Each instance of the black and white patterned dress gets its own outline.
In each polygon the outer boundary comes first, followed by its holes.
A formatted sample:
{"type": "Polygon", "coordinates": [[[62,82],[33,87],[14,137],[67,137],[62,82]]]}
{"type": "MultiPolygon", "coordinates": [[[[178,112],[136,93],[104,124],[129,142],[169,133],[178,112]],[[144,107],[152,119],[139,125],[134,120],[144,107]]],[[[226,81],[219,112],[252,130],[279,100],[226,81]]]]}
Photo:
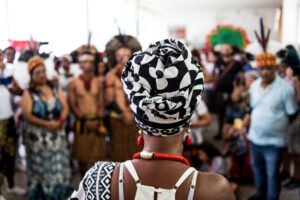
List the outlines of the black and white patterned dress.
{"type": "Polygon", "coordinates": [[[93,167],[89,169],[80,183],[78,189],[75,190],[69,199],[70,200],[107,200],[111,199],[110,189],[110,185],[113,172],[114,168],[116,167],[118,163],[114,162],[97,162],[93,167]]]}
{"type": "MultiPolygon", "coordinates": [[[[26,149],[27,172],[29,187],[29,200],[60,200],[69,197],[69,196],[73,190],[71,183],[71,173],[69,165],[69,152],[67,146],[66,134],[63,128],[54,133],[51,132],[44,127],[35,125],[25,121],[24,128],[24,142],[26,149]]],[[[52,88],[53,90],[54,98],[47,101],[43,101],[38,93],[31,89],[29,91],[33,101],[32,112],[34,116],[47,121],[57,120],[62,110],[62,106],[59,100],[57,88],[52,88]]]]}

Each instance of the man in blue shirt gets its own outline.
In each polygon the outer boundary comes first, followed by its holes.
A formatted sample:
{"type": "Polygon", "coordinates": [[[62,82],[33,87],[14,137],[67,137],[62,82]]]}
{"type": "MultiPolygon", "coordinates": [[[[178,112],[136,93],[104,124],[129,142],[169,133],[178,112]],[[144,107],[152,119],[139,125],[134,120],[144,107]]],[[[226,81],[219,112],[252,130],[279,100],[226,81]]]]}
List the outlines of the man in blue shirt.
{"type": "Polygon", "coordinates": [[[276,56],[268,53],[263,53],[257,57],[257,61],[258,71],[261,77],[252,84],[250,88],[250,104],[252,109],[251,116],[251,124],[248,137],[250,141],[251,164],[254,175],[255,185],[257,190],[257,194],[248,199],[251,200],[261,200],[259,199],[275,200],[279,198],[280,190],[279,170],[282,158],[282,154],[285,143],[286,134],[289,123],[289,117],[295,114],[298,108],[295,92],[293,88],[278,76],[276,74],[276,56]]]}

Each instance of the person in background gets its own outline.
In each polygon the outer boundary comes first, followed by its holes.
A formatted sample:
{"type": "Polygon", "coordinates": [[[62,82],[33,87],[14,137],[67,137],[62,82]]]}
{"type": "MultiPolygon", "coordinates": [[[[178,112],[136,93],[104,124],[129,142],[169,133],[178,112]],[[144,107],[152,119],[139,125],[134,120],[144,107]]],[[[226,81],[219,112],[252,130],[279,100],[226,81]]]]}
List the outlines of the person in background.
{"type": "MultiPolygon", "coordinates": [[[[203,67],[203,66],[200,54],[198,49],[194,49],[190,52],[192,52],[192,57],[199,65],[203,67]]],[[[203,69],[203,73],[205,74],[206,72],[207,71],[203,69]]]]}
{"type": "Polygon", "coordinates": [[[195,145],[199,145],[203,142],[203,138],[202,134],[203,128],[211,123],[211,118],[210,113],[207,108],[204,101],[202,100],[200,100],[198,105],[192,118],[191,119],[192,124],[191,125],[191,130],[192,144],[195,145]]]}
{"type": "Polygon", "coordinates": [[[243,119],[238,118],[234,119],[233,123],[227,124],[227,128],[224,130],[225,150],[224,155],[230,155],[231,160],[231,164],[229,172],[229,177],[231,181],[238,183],[252,183],[252,179],[253,177],[250,164],[249,145],[247,138],[247,136],[250,124],[250,115],[245,115],[243,119]]]}
{"type": "Polygon", "coordinates": [[[95,55],[88,51],[84,51],[79,55],[78,60],[79,65],[82,70],[82,74],[71,81],[68,86],[68,101],[73,114],[75,115],[76,119],[74,126],[75,138],[72,151],[72,157],[79,162],[80,172],[82,176],[90,166],[98,160],[102,160],[106,159],[107,151],[106,152],[105,133],[101,133],[101,123],[103,119],[104,107],[103,85],[95,75],[95,55]]]}
{"type": "Polygon", "coordinates": [[[259,78],[259,75],[257,71],[251,70],[249,72],[248,70],[245,74],[245,85],[247,89],[248,90],[249,90],[253,82],[258,78],[259,78]]]}
{"type": "Polygon", "coordinates": [[[72,62],[72,57],[70,55],[66,54],[62,56],[61,55],[60,62],[60,67],[62,67],[58,70],[59,72],[58,78],[59,84],[59,86],[63,91],[66,97],[67,93],[67,88],[69,83],[72,79],[74,76],[70,69],[70,65],[72,62]]]}
{"type": "Polygon", "coordinates": [[[6,58],[6,63],[10,63],[13,64],[14,62],[16,52],[14,48],[12,47],[8,47],[4,50],[5,60],[6,58]]]}
{"type": "MultiPolygon", "coordinates": [[[[227,107],[226,112],[226,116],[227,120],[225,121],[232,121],[236,118],[238,118],[242,119],[246,111],[246,110],[248,103],[248,99],[249,99],[247,86],[246,86],[244,74],[241,74],[241,76],[236,78],[234,81],[234,87],[233,91],[231,95],[231,104],[227,107]]],[[[251,78],[251,75],[250,77],[247,78],[251,78]]]]}
{"type": "MultiPolygon", "coordinates": [[[[74,75],[72,71],[71,70],[72,57],[68,54],[63,54],[59,59],[59,67],[57,71],[58,71],[58,84],[60,88],[61,88],[63,92],[65,97],[67,98],[67,93],[68,85],[72,80],[74,77],[74,75]]],[[[72,151],[72,145],[74,136],[73,129],[73,124],[75,120],[75,118],[73,114],[71,112],[67,117],[65,123],[65,130],[67,138],[69,150],[72,151]]],[[[70,163],[73,173],[73,164],[71,156],[70,159],[70,163]]]]}
{"type": "Polygon", "coordinates": [[[240,90],[237,86],[234,90],[232,94],[232,102],[238,102],[242,98],[245,102],[240,115],[227,119],[227,122],[224,127],[224,133],[225,145],[223,155],[231,155],[231,167],[229,172],[229,176],[231,180],[240,183],[248,183],[252,181],[252,173],[250,165],[249,148],[249,143],[247,139],[246,139],[248,132],[250,124],[250,113],[251,109],[249,107],[249,96],[248,91],[252,83],[257,79],[259,75],[256,71],[250,70],[245,73],[245,79],[244,84],[240,90]],[[242,90],[244,92],[238,92],[242,90]],[[240,94],[244,93],[244,95],[240,94]]]}
{"type": "MultiPolygon", "coordinates": [[[[289,178],[288,182],[284,185],[284,187],[291,190],[300,187],[300,131],[299,133],[300,127],[300,113],[299,111],[297,115],[289,127],[287,134],[287,151],[285,155],[284,156],[283,169],[281,173],[281,179],[289,178]],[[291,165],[293,165],[293,174],[291,170],[291,169],[291,165]]],[[[289,84],[293,86],[296,92],[298,105],[300,104],[300,86],[299,77],[295,76],[293,71],[292,68],[288,67],[285,72],[285,76],[284,80],[289,84]]]]}
{"type": "Polygon", "coordinates": [[[289,84],[293,86],[294,86],[294,81],[290,78],[292,77],[289,77],[287,73],[289,70],[291,74],[292,73],[294,72],[287,69],[290,67],[287,66],[285,62],[281,61],[279,64],[278,70],[279,76],[283,79],[289,84]]]}
{"type": "Polygon", "coordinates": [[[130,108],[129,103],[122,87],[121,76],[124,67],[130,57],[131,57],[132,53],[131,49],[125,46],[123,46],[115,51],[115,56],[117,63],[115,67],[107,74],[106,79],[106,85],[105,98],[106,104],[110,110],[110,135],[111,157],[112,161],[124,161],[130,159],[134,152],[138,151],[139,147],[135,145],[138,137],[138,130],[134,121],[134,116],[130,108]]]}
{"type": "Polygon", "coordinates": [[[64,126],[64,122],[69,112],[68,106],[61,88],[53,87],[47,79],[45,65],[43,61],[40,57],[34,57],[29,60],[28,67],[28,71],[30,75],[30,85],[28,90],[24,91],[22,99],[22,111],[25,122],[24,127],[24,142],[26,150],[27,173],[29,188],[29,200],[43,200],[48,199],[57,200],[61,200],[69,196],[72,189],[71,177],[69,165],[69,154],[67,146],[66,134],[63,127],[64,126]]]}
{"type": "Polygon", "coordinates": [[[245,52],[242,54],[243,72],[245,73],[249,71],[256,71],[256,69],[251,65],[251,61],[255,60],[254,59],[254,56],[251,54],[247,52],[245,52]]]}
{"type": "Polygon", "coordinates": [[[199,160],[202,161],[203,164],[200,166],[199,171],[216,173],[220,174],[226,177],[228,177],[228,170],[226,162],[219,150],[214,146],[211,144],[207,142],[205,142],[196,147],[197,148],[198,156],[199,160]]]}
{"type": "Polygon", "coordinates": [[[106,63],[105,63],[102,61],[100,61],[97,66],[98,66],[97,73],[98,71],[97,75],[98,77],[102,77],[102,79],[105,79],[105,75],[108,73],[108,69],[106,63]]]}
{"type": "Polygon", "coordinates": [[[103,86],[104,88],[105,86],[105,76],[108,72],[108,69],[106,63],[103,62],[103,61],[99,61],[101,62],[98,62],[97,67],[97,71],[96,69],[97,75],[97,77],[103,86]]]}
{"type": "Polygon", "coordinates": [[[300,75],[300,60],[298,52],[294,46],[292,45],[287,45],[286,47],[287,51],[286,56],[284,59],[285,64],[290,67],[292,68],[294,74],[296,75],[300,75]]]}
{"type": "Polygon", "coordinates": [[[215,74],[214,89],[216,93],[216,106],[218,118],[218,133],[214,137],[214,139],[221,139],[222,135],[223,127],[225,119],[225,112],[227,107],[231,101],[231,94],[233,90],[233,85],[234,81],[237,76],[242,77],[242,67],[238,61],[234,60],[233,55],[233,50],[230,44],[223,44],[220,51],[221,57],[216,61],[215,66],[215,74]]]}
{"type": "Polygon", "coordinates": [[[217,60],[219,56],[219,53],[213,50],[211,50],[207,52],[207,62],[204,63],[204,67],[205,67],[207,73],[205,78],[204,93],[204,98],[206,105],[207,105],[210,112],[215,112],[214,99],[214,77],[215,63],[217,60]]]}
{"type": "MultiPolygon", "coordinates": [[[[16,186],[14,180],[15,156],[17,148],[17,135],[16,128],[13,116],[13,111],[11,99],[13,94],[18,94],[20,95],[22,91],[17,87],[16,83],[13,78],[13,72],[7,68],[4,62],[4,53],[0,48],[0,92],[1,96],[0,101],[0,187],[4,182],[4,178],[7,177],[8,188],[8,192],[17,194],[22,195],[26,193],[26,191],[16,186]]],[[[0,199],[4,198],[0,189],[0,199]]]]}
{"type": "Polygon", "coordinates": [[[293,115],[297,112],[298,107],[296,99],[296,94],[294,88],[287,83],[276,74],[276,56],[269,53],[262,53],[256,57],[258,71],[260,75],[260,78],[253,82],[249,90],[250,98],[250,105],[252,109],[251,114],[251,123],[248,138],[250,142],[250,154],[251,166],[253,171],[255,184],[257,191],[257,193],[249,198],[249,200],[261,200],[259,199],[276,200],[279,198],[280,190],[279,170],[282,159],[283,150],[285,145],[286,134],[289,126],[289,117],[293,115]]]}

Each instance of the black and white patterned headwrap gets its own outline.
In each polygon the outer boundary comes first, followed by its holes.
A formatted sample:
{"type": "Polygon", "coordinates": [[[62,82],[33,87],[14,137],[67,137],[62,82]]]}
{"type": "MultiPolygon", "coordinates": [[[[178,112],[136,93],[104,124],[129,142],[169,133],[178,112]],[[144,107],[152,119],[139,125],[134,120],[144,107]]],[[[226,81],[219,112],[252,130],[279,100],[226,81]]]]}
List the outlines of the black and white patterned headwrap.
{"type": "Polygon", "coordinates": [[[201,66],[193,60],[191,52],[184,44],[177,40],[173,39],[167,39],[162,41],[151,44],[147,50],[134,53],[125,66],[122,76],[123,87],[129,100],[130,106],[135,116],[137,126],[149,135],[156,136],[171,136],[180,133],[187,124],[200,100],[203,91],[204,79],[201,66]]]}

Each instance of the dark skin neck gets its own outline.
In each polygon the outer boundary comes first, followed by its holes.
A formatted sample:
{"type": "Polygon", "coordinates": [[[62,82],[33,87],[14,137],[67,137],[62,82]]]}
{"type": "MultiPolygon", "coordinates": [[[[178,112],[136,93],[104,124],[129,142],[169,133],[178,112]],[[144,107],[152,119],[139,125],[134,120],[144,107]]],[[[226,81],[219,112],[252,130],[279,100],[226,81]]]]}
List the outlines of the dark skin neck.
{"type": "Polygon", "coordinates": [[[270,86],[275,79],[275,75],[274,77],[271,77],[273,78],[268,81],[264,80],[262,80],[261,85],[263,88],[266,88],[270,86]]]}
{"type": "Polygon", "coordinates": [[[183,138],[185,130],[185,128],[180,134],[173,136],[167,137],[163,137],[147,136],[149,135],[143,133],[144,142],[144,146],[143,151],[156,152],[170,154],[178,155],[182,155],[183,147],[183,138]]]}
{"type": "MultiPolygon", "coordinates": [[[[157,188],[171,189],[181,176],[188,168],[188,166],[181,162],[171,160],[159,159],[153,159],[149,160],[143,159],[134,159],[132,162],[143,185],[151,186],[157,188]]],[[[219,200],[223,199],[230,200],[235,200],[234,195],[226,179],[219,175],[198,173],[198,175],[194,199],[209,200],[219,200]]],[[[183,141],[185,129],[179,134],[174,136],[166,137],[149,136],[143,133],[144,143],[144,150],[155,152],[179,155],[182,155],[183,141]]],[[[136,184],[125,166],[124,171],[124,193],[125,199],[134,199],[136,191],[136,184]]],[[[118,181],[120,166],[119,164],[114,170],[112,175],[110,192],[111,191],[111,200],[118,199],[118,181]]],[[[188,194],[190,187],[192,176],[191,174],[176,191],[176,199],[187,199],[188,194]]]]}

